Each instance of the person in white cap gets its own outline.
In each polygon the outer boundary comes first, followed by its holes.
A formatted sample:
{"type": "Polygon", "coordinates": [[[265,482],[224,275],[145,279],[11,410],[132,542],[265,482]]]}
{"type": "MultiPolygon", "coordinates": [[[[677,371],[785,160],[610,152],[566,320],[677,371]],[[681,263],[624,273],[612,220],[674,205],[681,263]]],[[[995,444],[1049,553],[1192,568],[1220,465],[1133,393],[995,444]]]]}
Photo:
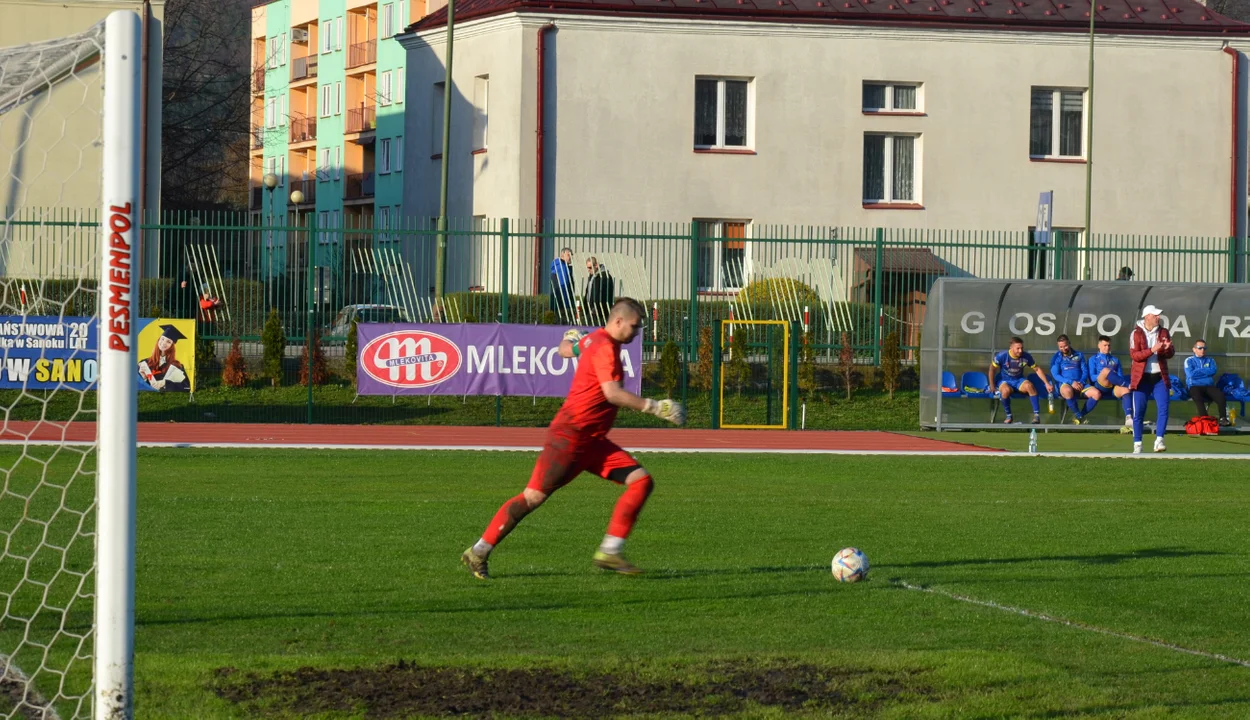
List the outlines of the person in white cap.
{"type": "Polygon", "coordinates": [[[1153,449],[1156,453],[1166,451],[1164,439],[1168,418],[1171,382],[1166,361],[1173,357],[1175,353],[1169,331],[1160,324],[1161,309],[1153,305],[1147,305],[1142,311],[1142,318],[1135,326],[1131,334],[1130,354],[1132,361],[1129,387],[1132,391],[1134,454],[1142,453],[1142,429],[1146,404],[1152,397],[1157,405],[1156,436],[1153,449]]]}

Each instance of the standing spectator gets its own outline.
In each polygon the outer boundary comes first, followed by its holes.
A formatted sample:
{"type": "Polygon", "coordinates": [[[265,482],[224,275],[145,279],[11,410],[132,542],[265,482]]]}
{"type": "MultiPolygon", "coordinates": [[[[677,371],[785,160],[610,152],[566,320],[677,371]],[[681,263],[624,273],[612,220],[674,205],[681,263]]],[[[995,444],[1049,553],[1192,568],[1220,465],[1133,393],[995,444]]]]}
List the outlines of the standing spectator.
{"type": "Polygon", "coordinates": [[[195,308],[198,300],[192,276],[187,272],[182,275],[180,279],[176,278],[172,280],[163,316],[170,318],[181,318],[192,319],[196,317],[195,308]]]}
{"type": "Polygon", "coordinates": [[[1085,424],[1084,412],[1077,402],[1083,396],[1098,397],[1090,394],[1098,392],[1091,387],[1085,355],[1071,347],[1067,334],[1061,334],[1057,339],[1058,351],[1052,357],[1050,366],[1052,379],[1060,385],[1060,394],[1073,414],[1073,424],[1085,424]]]}
{"type": "Polygon", "coordinates": [[[562,323],[573,323],[574,289],[574,284],[571,267],[573,255],[571,248],[565,247],[552,262],[550,267],[551,279],[551,309],[556,313],[558,320],[562,323]]]}
{"type": "Polygon", "coordinates": [[[1135,325],[1131,336],[1130,353],[1132,361],[1130,381],[1133,406],[1134,454],[1142,453],[1142,428],[1147,401],[1153,398],[1157,406],[1156,433],[1154,452],[1165,452],[1164,436],[1168,420],[1171,383],[1166,361],[1173,357],[1175,352],[1168,330],[1161,326],[1159,317],[1163,312],[1154,305],[1147,305],[1142,311],[1142,319],[1135,325]]]}
{"type": "Polygon", "coordinates": [[[1185,360],[1184,367],[1190,395],[1194,402],[1199,416],[1207,416],[1207,402],[1214,402],[1218,408],[1219,424],[1223,426],[1231,425],[1227,416],[1225,395],[1215,383],[1217,372],[1216,361],[1205,355],[1206,341],[1200,338],[1193,346],[1193,355],[1185,360]]]}
{"type": "Polygon", "coordinates": [[[1131,268],[1127,266],[1122,266],[1116,279],[1118,281],[1131,281],[1134,275],[1134,274],[1131,268]]]}
{"type": "Polygon", "coordinates": [[[591,256],[587,261],[588,278],[585,285],[585,294],[583,302],[589,316],[589,325],[599,325],[605,323],[615,297],[614,279],[607,270],[605,266],[599,264],[596,257],[591,256]]]}

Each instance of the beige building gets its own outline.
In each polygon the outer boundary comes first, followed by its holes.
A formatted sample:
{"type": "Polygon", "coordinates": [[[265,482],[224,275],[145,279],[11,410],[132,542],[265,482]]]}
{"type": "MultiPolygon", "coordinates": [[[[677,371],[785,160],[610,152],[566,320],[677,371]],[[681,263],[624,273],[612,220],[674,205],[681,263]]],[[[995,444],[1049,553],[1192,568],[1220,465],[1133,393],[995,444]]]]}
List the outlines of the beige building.
{"type": "MultiPolygon", "coordinates": [[[[162,2],[127,2],[123,0],[0,0],[0,50],[11,71],[0,78],[11,81],[0,90],[0,227],[4,251],[0,253],[0,277],[94,277],[97,271],[85,255],[98,232],[86,224],[98,215],[101,201],[102,68],[90,34],[96,32],[102,43],[103,28],[92,30],[115,10],[129,10],[148,20],[148,47],[146,134],[148,139],[144,175],[146,208],[159,208],[160,166],[160,74],[162,2]],[[44,68],[56,67],[57,60],[79,64],[68,77],[50,86],[14,88],[12,80],[17,62],[44,68]],[[77,50],[68,52],[53,41],[83,33],[88,35],[77,50]],[[40,47],[45,51],[42,57],[22,52],[40,47]]],[[[149,243],[149,260],[155,257],[155,243],[149,243]]],[[[155,262],[145,262],[146,267],[155,268],[155,262]]]]}
{"type": "MultiPolygon", "coordinates": [[[[810,226],[818,238],[903,230],[1010,232],[1022,244],[1031,242],[1041,192],[1053,190],[1055,235],[1044,268],[1016,252],[1010,259],[933,247],[930,258],[900,259],[900,263],[934,264],[948,275],[1069,277],[1113,273],[1088,259],[1084,217],[1090,104],[1086,5],[1019,0],[791,0],[729,3],[661,0],[646,7],[567,0],[535,10],[515,0],[482,0],[457,8],[449,214],[458,217],[551,219],[699,223],[699,234],[722,239],[699,250],[699,289],[727,292],[784,264],[815,266],[813,251],[765,249],[758,240],[781,234],[769,225],[810,226]],[[489,81],[489,103],[475,91],[489,81]]],[[[1102,233],[1208,238],[1197,245],[1226,251],[1230,237],[1244,238],[1246,211],[1246,48],[1250,47],[1250,27],[1213,13],[1198,3],[1110,0],[1098,6],[1091,218],[1096,243],[1102,233]]],[[[438,214],[440,110],[408,113],[405,215],[438,214]]],[[[446,13],[439,11],[417,24],[407,36],[409,105],[441,97],[446,13]]],[[[689,267],[655,262],[649,244],[587,242],[575,248],[579,255],[608,252],[635,263],[650,293],[689,276],[689,267]]],[[[848,245],[826,248],[839,279],[830,291],[849,298],[858,266],[875,261],[848,245]]],[[[544,278],[555,247],[543,247],[533,262],[519,245],[525,266],[509,284],[522,293],[544,278]]],[[[448,277],[494,289],[488,262],[467,269],[452,262],[448,277]]],[[[1158,255],[1135,262],[1138,280],[1165,273],[1170,258],[1158,255]]],[[[1223,259],[1194,272],[1217,281],[1228,277],[1223,259]]]]}

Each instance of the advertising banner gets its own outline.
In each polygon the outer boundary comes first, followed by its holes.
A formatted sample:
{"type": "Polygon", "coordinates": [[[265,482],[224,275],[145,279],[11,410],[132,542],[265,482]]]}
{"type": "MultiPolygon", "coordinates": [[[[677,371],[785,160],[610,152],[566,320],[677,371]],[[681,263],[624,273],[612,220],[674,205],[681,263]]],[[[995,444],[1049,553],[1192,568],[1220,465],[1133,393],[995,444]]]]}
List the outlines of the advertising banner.
{"type": "MultiPolygon", "coordinates": [[[[424,395],[562,397],[567,395],[578,360],[562,358],[557,352],[566,326],[495,324],[359,324],[358,331],[357,381],[361,395],[424,395]]],[[[636,394],[641,393],[641,335],[620,349],[624,388],[636,394]]],[[[595,328],[578,328],[590,333],[595,328]]]]}
{"type": "MultiPolygon", "coordinates": [[[[99,374],[97,318],[88,317],[23,316],[0,316],[0,351],[3,364],[0,368],[0,389],[61,389],[84,390],[95,389],[99,374]]],[[[187,319],[139,319],[139,391],[193,392],[195,321],[187,319]]]]}

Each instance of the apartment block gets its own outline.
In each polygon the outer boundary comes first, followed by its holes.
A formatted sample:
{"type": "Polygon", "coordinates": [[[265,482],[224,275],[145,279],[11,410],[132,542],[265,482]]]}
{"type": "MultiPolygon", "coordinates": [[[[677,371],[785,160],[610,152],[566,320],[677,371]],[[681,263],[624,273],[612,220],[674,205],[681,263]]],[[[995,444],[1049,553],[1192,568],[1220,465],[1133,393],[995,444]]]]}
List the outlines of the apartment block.
{"type": "Polygon", "coordinates": [[[251,212],[256,223],[278,225],[305,224],[312,213],[318,228],[316,248],[310,248],[300,233],[288,238],[284,232],[267,233],[261,245],[261,273],[271,277],[284,273],[288,263],[305,263],[299,256],[304,251],[317,250],[317,264],[338,265],[354,244],[368,241],[351,230],[393,226],[398,220],[403,188],[404,90],[405,52],[394,37],[427,12],[425,0],[278,0],[252,9],[251,160],[251,212]],[[277,186],[270,190],[263,181],[270,173],[278,178],[277,186]]]}

